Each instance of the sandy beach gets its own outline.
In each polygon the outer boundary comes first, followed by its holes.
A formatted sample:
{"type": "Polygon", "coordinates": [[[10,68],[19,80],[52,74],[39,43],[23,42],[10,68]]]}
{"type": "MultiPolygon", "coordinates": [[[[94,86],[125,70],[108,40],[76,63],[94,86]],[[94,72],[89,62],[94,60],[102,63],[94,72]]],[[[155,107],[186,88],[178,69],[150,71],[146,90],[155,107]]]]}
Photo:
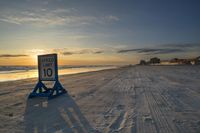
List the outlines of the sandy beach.
{"type": "Polygon", "coordinates": [[[30,133],[34,132],[43,133],[52,133],[50,132],[65,133],[75,132],[82,133],[98,132],[107,133],[115,132],[130,133],[200,133],[200,66],[132,66],[134,67],[129,67],[76,74],[60,76],[60,82],[69,93],[48,101],[46,98],[40,98],[26,99],[32,90],[37,82],[37,78],[5,82],[0,83],[0,132],[3,133],[30,133]]]}

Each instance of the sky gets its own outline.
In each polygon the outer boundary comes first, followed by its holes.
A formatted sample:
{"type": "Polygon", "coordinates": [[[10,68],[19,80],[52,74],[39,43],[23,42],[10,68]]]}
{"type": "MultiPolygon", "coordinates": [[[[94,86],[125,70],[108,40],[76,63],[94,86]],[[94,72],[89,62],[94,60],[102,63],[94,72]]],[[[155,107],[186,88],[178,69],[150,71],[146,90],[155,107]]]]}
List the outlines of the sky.
{"type": "Polygon", "coordinates": [[[59,65],[116,65],[137,64],[141,58],[147,60],[152,57],[158,57],[164,60],[174,58],[192,58],[200,56],[200,0],[0,0],[0,65],[37,65],[37,55],[52,53],[58,53],[59,61],[59,65]]]}

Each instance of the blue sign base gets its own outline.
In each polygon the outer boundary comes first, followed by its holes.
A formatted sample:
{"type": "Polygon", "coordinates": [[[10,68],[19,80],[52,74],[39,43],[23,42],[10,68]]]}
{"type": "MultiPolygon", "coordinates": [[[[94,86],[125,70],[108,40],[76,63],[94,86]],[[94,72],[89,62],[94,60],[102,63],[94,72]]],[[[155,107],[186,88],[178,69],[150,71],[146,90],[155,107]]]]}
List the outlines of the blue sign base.
{"type": "Polygon", "coordinates": [[[41,97],[48,97],[48,99],[51,99],[56,97],[62,94],[68,93],[67,92],[62,86],[58,80],[56,80],[54,85],[53,88],[47,88],[43,82],[41,81],[38,82],[34,89],[32,93],[31,92],[28,98],[41,97]]]}

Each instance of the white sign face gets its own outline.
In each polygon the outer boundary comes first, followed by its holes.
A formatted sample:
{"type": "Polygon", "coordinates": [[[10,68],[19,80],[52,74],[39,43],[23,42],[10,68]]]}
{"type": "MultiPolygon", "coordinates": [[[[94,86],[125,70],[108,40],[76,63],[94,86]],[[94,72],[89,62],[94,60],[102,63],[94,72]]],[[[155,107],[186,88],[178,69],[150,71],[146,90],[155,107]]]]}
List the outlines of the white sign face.
{"type": "Polygon", "coordinates": [[[42,80],[48,81],[49,79],[49,81],[56,80],[57,72],[57,55],[55,54],[49,54],[47,55],[42,55],[38,56],[39,73],[39,79],[42,80]]]}

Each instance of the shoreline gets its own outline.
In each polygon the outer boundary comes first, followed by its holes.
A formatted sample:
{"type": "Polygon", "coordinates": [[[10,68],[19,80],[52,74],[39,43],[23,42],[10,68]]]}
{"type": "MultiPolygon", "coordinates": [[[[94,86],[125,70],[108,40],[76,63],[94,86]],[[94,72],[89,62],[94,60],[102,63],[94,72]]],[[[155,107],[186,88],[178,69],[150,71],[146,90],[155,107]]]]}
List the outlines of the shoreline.
{"type": "MultiPolygon", "coordinates": [[[[82,69],[86,69],[84,70],[79,70],[80,68],[75,68],[61,69],[59,70],[61,74],[59,74],[59,76],[68,75],[83,73],[92,72],[111,69],[115,69],[119,68],[115,66],[116,67],[112,66],[114,67],[99,67],[93,68],[95,67],[85,68],[81,68],[82,69]],[[77,71],[73,71],[64,73],[62,72],[68,70],[67,71],[71,70],[75,70],[77,71]]],[[[17,74],[23,72],[29,72],[33,71],[35,76],[33,77],[18,79],[13,79],[5,81],[1,80],[3,81],[0,81],[0,83],[5,82],[16,81],[20,80],[24,80],[28,79],[37,78],[35,74],[35,72],[38,76],[38,70],[36,69],[34,70],[27,70],[29,71],[25,70],[21,70],[18,72],[14,72],[6,73],[7,74],[17,74]]],[[[0,75],[1,77],[1,74],[5,74],[4,73],[0,73],[0,75]]]]}

